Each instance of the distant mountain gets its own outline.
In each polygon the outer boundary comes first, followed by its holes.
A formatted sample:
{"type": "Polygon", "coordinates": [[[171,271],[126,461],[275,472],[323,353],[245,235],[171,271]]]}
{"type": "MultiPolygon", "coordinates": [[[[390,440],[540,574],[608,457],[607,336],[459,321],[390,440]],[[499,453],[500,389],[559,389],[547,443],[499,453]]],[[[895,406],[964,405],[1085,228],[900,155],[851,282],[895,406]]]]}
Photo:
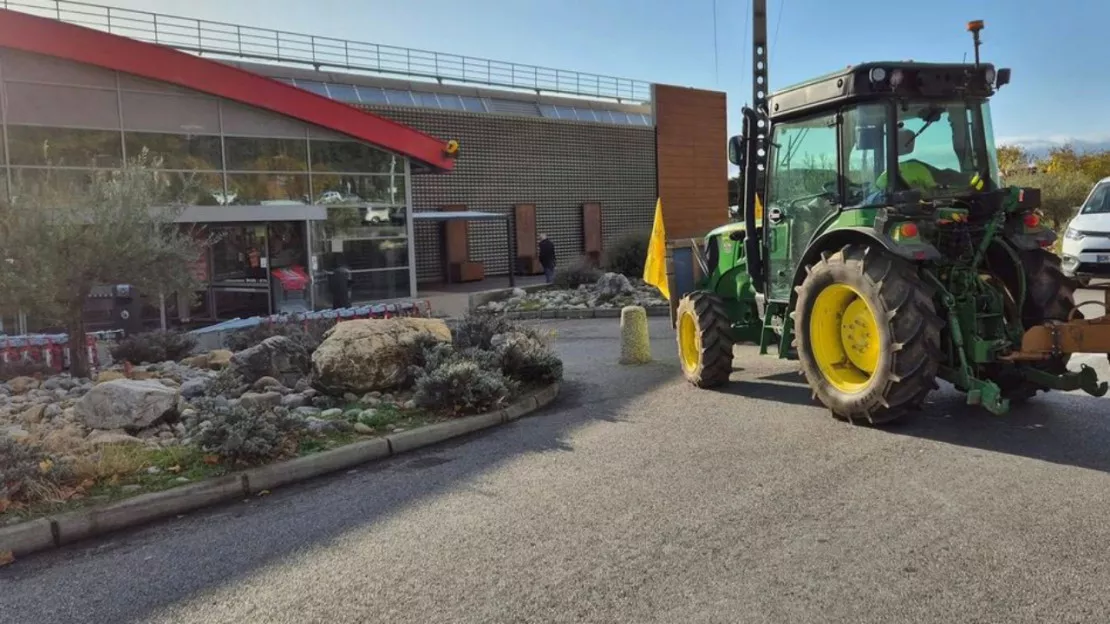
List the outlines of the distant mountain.
{"type": "Polygon", "coordinates": [[[1046,157],[1052,148],[1059,147],[1069,143],[1080,153],[1110,150],[1110,138],[1099,138],[1083,139],[1071,137],[1054,136],[1052,137],[1034,137],[998,138],[995,142],[999,145],[1018,145],[1035,158],[1046,157]]]}

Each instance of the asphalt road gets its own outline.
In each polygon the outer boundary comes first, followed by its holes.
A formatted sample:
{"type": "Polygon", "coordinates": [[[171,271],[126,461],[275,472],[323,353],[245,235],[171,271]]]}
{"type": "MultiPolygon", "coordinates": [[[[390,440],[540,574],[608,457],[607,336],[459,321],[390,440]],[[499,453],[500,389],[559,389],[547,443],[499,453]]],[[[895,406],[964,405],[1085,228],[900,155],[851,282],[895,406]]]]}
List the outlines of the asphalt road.
{"type": "MultiPolygon", "coordinates": [[[[617,321],[556,322],[569,375],[563,395],[550,409],[502,428],[364,469],[41,556],[0,569],[0,622],[7,623],[434,622],[684,622],[1110,622],[1110,422],[1110,399],[1057,392],[1001,418],[964,406],[961,396],[946,387],[934,393],[927,411],[887,430],[841,424],[811,402],[794,363],[758,357],[752,347],[739,348],[733,381],[725,391],[699,391],[680,381],[667,320],[652,322],[655,363],[639,368],[619,367],[617,321]]],[[[1088,360],[1109,376],[1105,358],[1088,360]]]]}

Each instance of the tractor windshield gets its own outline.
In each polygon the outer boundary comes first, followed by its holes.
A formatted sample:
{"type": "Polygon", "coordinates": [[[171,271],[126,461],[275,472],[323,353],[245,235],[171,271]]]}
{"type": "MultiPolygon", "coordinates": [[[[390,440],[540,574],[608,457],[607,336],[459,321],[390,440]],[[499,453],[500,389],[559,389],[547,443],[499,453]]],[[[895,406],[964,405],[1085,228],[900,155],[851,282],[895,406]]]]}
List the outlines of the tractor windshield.
{"type": "Polygon", "coordinates": [[[986,178],[997,181],[993,140],[990,136],[988,104],[973,101],[929,102],[902,101],[897,107],[897,125],[898,163],[901,180],[907,187],[921,189],[926,200],[974,191],[988,190],[987,183],[976,184],[977,179],[986,178]]]}
{"type": "Polygon", "coordinates": [[[885,203],[888,192],[913,188],[921,191],[924,199],[938,199],[966,193],[990,190],[998,179],[998,168],[988,102],[979,100],[901,100],[896,103],[895,125],[898,169],[892,187],[888,174],[884,148],[888,145],[884,129],[890,126],[878,119],[886,114],[885,106],[877,104],[868,105],[857,111],[860,123],[861,140],[856,141],[855,150],[871,152],[855,159],[848,153],[849,179],[869,191],[862,202],[869,204],[885,203]],[[860,169],[853,159],[873,166],[860,169]]]}

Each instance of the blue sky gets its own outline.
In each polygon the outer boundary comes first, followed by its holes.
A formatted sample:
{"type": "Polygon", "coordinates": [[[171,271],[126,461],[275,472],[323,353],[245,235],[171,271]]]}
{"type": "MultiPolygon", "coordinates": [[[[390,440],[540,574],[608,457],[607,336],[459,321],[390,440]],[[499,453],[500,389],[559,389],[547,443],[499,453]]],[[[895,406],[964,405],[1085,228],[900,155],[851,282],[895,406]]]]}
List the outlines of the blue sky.
{"type": "MultiPolygon", "coordinates": [[[[745,30],[749,0],[716,0],[716,70],[714,54],[714,0],[104,0],[104,4],[362,41],[410,47],[728,92],[730,132],[739,131],[740,108],[750,98],[750,23],[745,30]]],[[[1077,0],[933,0],[927,3],[896,2],[889,0],[769,0],[770,88],[776,88],[854,63],[879,59],[958,60],[972,57],[971,37],[964,27],[970,19],[985,19],[983,59],[1013,69],[1013,82],[1002,90],[993,103],[996,135],[1001,140],[1039,141],[1072,138],[1099,141],[1110,139],[1110,82],[1103,77],[1110,51],[1110,4],[1077,0]]]]}

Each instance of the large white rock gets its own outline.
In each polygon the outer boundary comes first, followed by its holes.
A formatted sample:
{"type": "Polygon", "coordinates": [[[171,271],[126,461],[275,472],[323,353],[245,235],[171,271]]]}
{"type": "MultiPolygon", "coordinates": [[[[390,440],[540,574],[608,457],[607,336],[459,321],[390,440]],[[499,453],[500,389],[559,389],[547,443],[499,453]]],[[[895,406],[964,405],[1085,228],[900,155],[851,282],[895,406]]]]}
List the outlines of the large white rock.
{"type": "Polygon", "coordinates": [[[326,393],[338,395],[348,392],[358,395],[373,391],[386,391],[403,385],[408,379],[408,367],[412,364],[413,344],[418,337],[427,336],[438,342],[451,342],[450,330],[442,319],[401,317],[390,319],[363,319],[340,322],[325,334],[325,339],[312,355],[312,367],[313,385],[326,393]]]}
{"type": "Polygon", "coordinates": [[[177,389],[168,387],[156,380],[141,380],[121,379],[98,384],[75,404],[75,413],[88,428],[106,430],[120,429],[135,431],[151,426],[175,411],[179,393],[177,389]]]}

